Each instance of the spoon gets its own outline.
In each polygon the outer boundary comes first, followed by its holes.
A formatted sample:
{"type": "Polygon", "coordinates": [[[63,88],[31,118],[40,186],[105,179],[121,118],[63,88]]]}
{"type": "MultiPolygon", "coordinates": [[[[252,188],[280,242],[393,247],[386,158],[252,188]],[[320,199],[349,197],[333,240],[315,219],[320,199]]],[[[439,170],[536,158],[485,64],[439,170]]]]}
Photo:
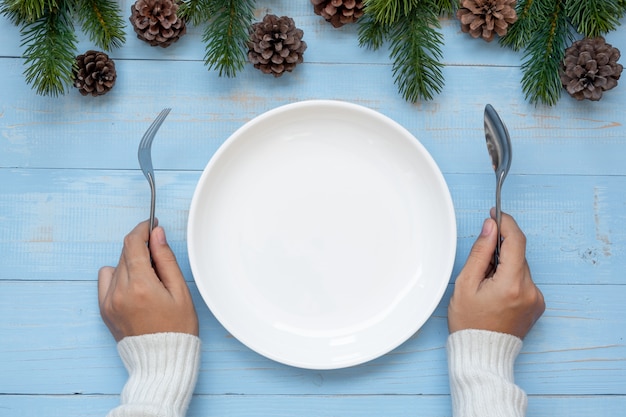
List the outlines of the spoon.
{"type": "Polygon", "coordinates": [[[501,233],[500,229],[501,221],[501,188],[511,165],[512,155],[511,143],[508,131],[506,127],[493,107],[487,103],[484,113],[484,125],[487,148],[492,160],[493,167],[496,177],[496,204],[495,209],[496,213],[497,235],[497,243],[494,258],[494,270],[498,266],[501,247],[501,233]]]}

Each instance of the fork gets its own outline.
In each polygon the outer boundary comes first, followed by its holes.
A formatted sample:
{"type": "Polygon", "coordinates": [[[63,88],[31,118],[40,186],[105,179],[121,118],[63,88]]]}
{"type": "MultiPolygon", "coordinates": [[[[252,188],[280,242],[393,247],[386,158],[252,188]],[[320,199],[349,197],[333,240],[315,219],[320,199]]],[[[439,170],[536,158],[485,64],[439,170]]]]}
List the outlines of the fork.
{"type": "Polygon", "coordinates": [[[149,183],[151,194],[149,225],[150,234],[154,228],[155,206],[155,202],[156,196],[154,176],[151,154],[151,149],[153,140],[159,128],[171,110],[170,108],[165,108],[160,113],[142,137],[138,149],[138,160],[142,171],[149,183]]]}

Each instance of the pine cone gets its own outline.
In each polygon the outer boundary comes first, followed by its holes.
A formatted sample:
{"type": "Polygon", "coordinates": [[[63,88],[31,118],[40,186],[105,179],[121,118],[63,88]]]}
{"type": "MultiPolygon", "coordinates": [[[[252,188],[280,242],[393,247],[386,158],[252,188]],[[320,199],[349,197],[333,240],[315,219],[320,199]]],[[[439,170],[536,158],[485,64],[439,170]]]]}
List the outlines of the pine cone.
{"type": "Polygon", "coordinates": [[[508,26],[514,23],[517,19],[517,15],[515,10],[516,0],[462,0],[456,15],[461,23],[461,28],[463,32],[468,33],[475,38],[481,37],[488,42],[492,41],[496,33],[500,36],[504,36],[507,32],[508,26]]]}
{"type": "Polygon", "coordinates": [[[578,100],[588,99],[594,101],[600,100],[604,91],[614,88],[618,83],[623,67],[618,61],[620,57],[620,51],[605,42],[603,37],[585,38],[575,42],[566,50],[560,73],[560,77],[562,84],[570,95],[578,100]]]}
{"type": "Polygon", "coordinates": [[[321,16],[327,21],[331,23],[336,28],[343,26],[345,24],[356,22],[364,13],[365,0],[311,0],[311,2],[314,6],[314,13],[321,16]]]}
{"type": "Polygon", "coordinates": [[[268,14],[260,22],[253,24],[250,30],[250,38],[248,44],[248,60],[258,69],[267,74],[272,74],[276,77],[280,76],[286,71],[291,72],[297,64],[303,62],[303,54],[308,45],[302,40],[303,31],[295,27],[295,22],[290,17],[284,16],[280,17],[268,14]]]}
{"type": "Polygon", "coordinates": [[[109,58],[107,54],[98,51],[90,50],[85,53],[76,57],[76,65],[73,70],[74,78],[74,85],[84,97],[89,94],[93,96],[97,96],[105,94],[114,86],[116,78],[116,73],[114,61],[109,58]]]}
{"type": "Polygon", "coordinates": [[[167,47],[176,41],[186,33],[186,28],[185,21],[176,15],[179,6],[176,0],[137,0],[131,7],[131,12],[130,21],[138,38],[149,43],[150,45],[155,46],[167,47]]]}

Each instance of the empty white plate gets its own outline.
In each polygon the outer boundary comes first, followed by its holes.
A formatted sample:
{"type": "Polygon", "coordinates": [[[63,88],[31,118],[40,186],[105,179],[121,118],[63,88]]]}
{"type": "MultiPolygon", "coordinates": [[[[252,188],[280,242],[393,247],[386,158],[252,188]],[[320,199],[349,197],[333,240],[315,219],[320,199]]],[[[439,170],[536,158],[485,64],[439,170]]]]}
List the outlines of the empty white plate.
{"type": "Polygon", "coordinates": [[[220,323],[237,339],[260,354],[284,364],[311,369],[332,369],[360,364],[387,353],[411,337],[431,315],[443,295],[453,267],[456,245],[456,224],[453,206],[445,180],[433,159],[415,137],[393,120],[368,108],[340,101],[314,100],[282,106],[258,116],[236,131],[216,152],[202,174],[193,197],[188,221],[188,251],[193,275],[203,299],[220,323]]]}

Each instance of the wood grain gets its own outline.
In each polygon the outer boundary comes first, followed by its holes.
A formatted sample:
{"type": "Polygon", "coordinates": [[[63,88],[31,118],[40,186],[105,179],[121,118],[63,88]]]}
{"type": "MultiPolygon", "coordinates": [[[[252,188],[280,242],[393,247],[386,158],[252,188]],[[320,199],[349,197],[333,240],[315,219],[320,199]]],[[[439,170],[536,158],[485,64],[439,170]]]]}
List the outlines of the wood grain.
{"type": "MultiPolygon", "coordinates": [[[[95,281],[64,282],[60,281],[0,281],[0,314],[3,320],[0,326],[0,368],[5,376],[0,379],[0,392],[14,394],[117,394],[127,375],[117,355],[114,342],[99,316],[95,281]]],[[[278,364],[255,353],[236,340],[216,321],[199,296],[195,284],[190,284],[200,319],[204,354],[196,393],[216,395],[230,394],[247,395],[372,395],[376,394],[445,395],[449,394],[446,365],[445,342],[447,336],[446,311],[452,285],[431,318],[419,332],[391,353],[360,366],[332,371],[305,370],[278,364]]],[[[531,395],[623,395],[626,366],[626,328],[622,325],[626,310],[623,302],[626,292],[624,285],[547,285],[541,285],[548,307],[546,313],[528,336],[517,363],[516,376],[518,383],[531,395]]]]}
{"type": "MultiPolygon", "coordinates": [[[[147,182],[139,170],[52,169],[20,169],[0,169],[0,181],[3,185],[0,201],[2,220],[0,224],[0,251],[5,254],[0,279],[41,280],[94,280],[98,267],[117,261],[123,236],[148,214],[149,190],[147,182]]],[[[576,284],[623,284],[626,267],[626,232],[624,228],[626,199],[623,176],[520,175],[512,174],[507,179],[503,193],[503,209],[514,215],[525,232],[529,241],[528,254],[537,283],[576,284]]],[[[493,205],[495,176],[491,174],[451,174],[445,174],[455,207],[458,233],[456,262],[454,276],[459,271],[489,209],[493,205]]],[[[157,186],[157,214],[162,224],[187,276],[191,279],[186,252],[186,230],[188,211],[200,171],[157,171],[155,175],[157,186]]]]}
{"type": "Polygon", "coordinates": [[[320,99],[346,100],[372,108],[396,120],[414,134],[432,154],[444,172],[489,173],[490,165],[484,150],[483,111],[486,103],[493,104],[507,125],[512,136],[515,158],[511,168],[513,173],[537,174],[604,175],[624,175],[626,171],[620,159],[626,139],[626,127],[623,122],[622,104],[626,102],[626,90],[618,88],[607,93],[602,104],[580,103],[565,96],[555,108],[535,107],[525,102],[518,85],[519,69],[502,67],[445,67],[448,82],[445,91],[433,102],[411,105],[398,97],[387,66],[365,66],[358,64],[333,65],[309,63],[287,80],[263,79],[260,71],[248,69],[234,79],[220,79],[210,74],[198,63],[169,61],[150,66],[141,61],[125,61],[118,65],[119,80],[111,93],[96,99],[79,96],[74,91],[62,98],[35,97],[23,80],[18,58],[5,62],[0,90],[22,99],[3,105],[0,132],[0,167],[135,169],[137,165],[135,152],[140,137],[161,109],[168,106],[174,108],[157,135],[154,146],[154,165],[161,169],[201,170],[220,144],[247,121],[272,108],[299,100],[320,99]],[[162,78],[163,73],[185,75],[174,80],[162,78]],[[488,80],[499,80],[498,90],[490,87],[488,80]],[[206,82],[194,81],[209,77],[206,82]]]}
{"type": "MultiPolygon", "coordinates": [[[[304,396],[260,396],[250,397],[238,395],[212,396],[194,396],[187,417],[223,416],[244,417],[266,416],[271,417],[358,417],[370,414],[372,409],[383,410],[386,417],[402,417],[412,415],[435,417],[448,417],[452,414],[449,404],[441,401],[439,396],[410,396],[396,395],[374,396],[324,396],[320,397],[304,396]]],[[[6,396],[3,408],[12,417],[29,417],[45,410],[48,417],[64,417],[68,415],[80,415],[84,417],[100,417],[119,402],[116,397],[96,395],[75,395],[71,396],[45,396],[32,398],[23,396],[6,396]]],[[[614,411],[617,416],[626,405],[624,397],[606,396],[560,396],[558,397],[531,397],[527,414],[537,417],[550,417],[558,413],[574,417],[585,417],[595,415],[600,411],[614,411]]]]}

